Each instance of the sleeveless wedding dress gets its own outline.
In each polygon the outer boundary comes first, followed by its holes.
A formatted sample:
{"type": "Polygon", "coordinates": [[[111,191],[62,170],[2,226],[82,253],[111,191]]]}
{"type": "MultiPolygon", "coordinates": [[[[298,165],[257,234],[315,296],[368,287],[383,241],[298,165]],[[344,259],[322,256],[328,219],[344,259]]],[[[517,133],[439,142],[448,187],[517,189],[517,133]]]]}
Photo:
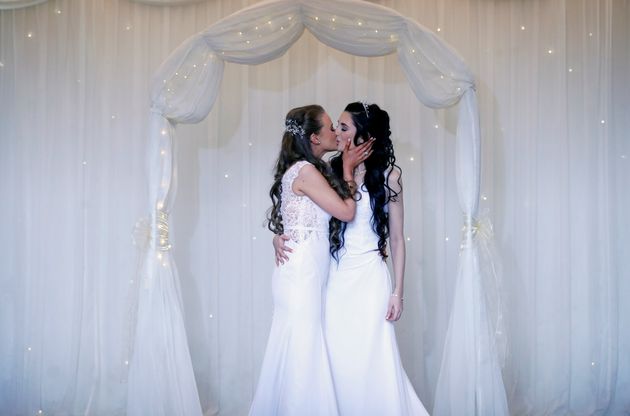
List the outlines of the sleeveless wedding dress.
{"type": "Polygon", "coordinates": [[[296,195],[292,190],[292,185],[301,168],[310,162],[299,161],[287,170],[282,178],[281,211],[285,234],[291,237],[287,245],[293,249],[291,260],[275,268],[272,278],[272,290],[274,309],[272,324],[257,389],[250,411],[250,416],[338,416],[337,406],[323,330],[323,298],[330,264],[328,233],[329,215],[306,196],[296,195]]]}
{"type": "Polygon", "coordinates": [[[340,251],[340,261],[331,260],[326,297],[325,318],[325,331],[339,411],[342,416],[423,416],[428,414],[415,392],[401,364],[393,324],[385,319],[389,298],[392,292],[389,271],[378,250],[378,236],[373,230],[371,224],[372,213],[369,194],[363,186],[358,189],[361,194],[354,220],[347,224],[344,247],[340,251]]]}

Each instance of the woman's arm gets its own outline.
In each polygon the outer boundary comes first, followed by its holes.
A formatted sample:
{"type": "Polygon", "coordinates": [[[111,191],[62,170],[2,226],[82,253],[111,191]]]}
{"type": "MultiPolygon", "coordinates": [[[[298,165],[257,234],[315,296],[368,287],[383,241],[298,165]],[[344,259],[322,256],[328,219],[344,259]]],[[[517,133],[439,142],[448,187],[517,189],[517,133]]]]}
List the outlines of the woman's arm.
{"type": "Polygon", "coordinates": [[[389,241],[391,248],[391,256],[395,281],[394,289],[389,301],[388,310],[386,318],[391,321],[397,321],[401,316],[403,309],[404,277],[406,254],[406,249],[404,237],[404,211],[401,172],[398,169],[394,168],[390,174],[388,180],[388,184],[391,189],[398,193],[396,200],[389,201],[389,241]]]}
{"type": "MultiPolygon", "coordinates": [[[[352,221],[354,217],[356,206],[356,201],[352,198],[342,199],[315,166],[309,164],[302,167],[292,185],[294,193],[307,196],[315,203],[332,216],[342,221],[347,222],[352,221]]],[[[350,186],[352,193],[356,190],[356,183],[354,183],[354,168],[368,158],[371,154],[371,148],[374,140],[370,140],[350,150],[350,141],[346,142],[343,158],[343,178],[350,186]]]]}
{"type": "Polygon", "coordinates": [[[289,260],[288,253],[292,253],[292,249],[284,244],[291,238],[284,234],[280,235],[276,234],[273,239],[273,245],[275,253],[276,261],[276,265],[278,266],[289,260]]]}

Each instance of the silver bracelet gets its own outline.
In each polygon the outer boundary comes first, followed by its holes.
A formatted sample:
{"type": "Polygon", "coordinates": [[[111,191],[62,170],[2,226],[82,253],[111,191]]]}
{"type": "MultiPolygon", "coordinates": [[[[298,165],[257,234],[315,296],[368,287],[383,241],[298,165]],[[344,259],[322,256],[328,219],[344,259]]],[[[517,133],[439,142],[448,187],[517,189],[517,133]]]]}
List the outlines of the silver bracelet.
{"type": "MultiPolygon", "coordinates": [[[[399,295],[394,293],[392,293],[391,296],[394,297],[399,297],[399,295]]],[[[400,299],[402,301],[404,300],[401,296],[400,299]]]]}

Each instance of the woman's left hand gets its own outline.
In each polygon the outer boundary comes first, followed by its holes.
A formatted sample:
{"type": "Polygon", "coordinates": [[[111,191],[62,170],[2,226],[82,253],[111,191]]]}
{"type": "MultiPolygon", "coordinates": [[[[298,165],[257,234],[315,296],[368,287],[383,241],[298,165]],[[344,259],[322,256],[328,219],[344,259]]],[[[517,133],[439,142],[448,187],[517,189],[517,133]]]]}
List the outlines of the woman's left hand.
{"type": "Polygon", "coordinates": [[[392,295],[389,300],[386,317],[386,320],[391,321],[398,321],[402,315],[403,307],[403,301],[402,297],[392,295]]]}
{"type": "Polygon", "coordinates": [[[370,138],[370,139],[363,143],[355,147],[350,148],[350,139],[346,144],[346,145],[342,154],[342,161],[344,166],[348,166],[352,171],[360,164],[370,157],[373,151],[372,146],[375,140],[374,138],[370,138]]]}

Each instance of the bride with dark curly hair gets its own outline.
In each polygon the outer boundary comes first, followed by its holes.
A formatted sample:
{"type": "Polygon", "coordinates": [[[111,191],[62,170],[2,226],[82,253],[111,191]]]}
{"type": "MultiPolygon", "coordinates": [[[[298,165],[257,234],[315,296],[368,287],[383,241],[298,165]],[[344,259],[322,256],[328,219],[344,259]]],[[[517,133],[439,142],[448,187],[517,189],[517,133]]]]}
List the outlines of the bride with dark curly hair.
{"type": "MultiPolygon", "coordinates": [[[[332,259],[327,282],[324,326],[332,373],[340,414],[345,415],[380,416],[428,415],[414,390],[401,364],[393,324],[402,315],[405,254],[403,196],[401,170],[396,164],[390,128],[389,115],[377,105],[355,102],[348,105],[341,115],[336,129],[339,154],[331,159],[331,166],[337,176],[343,175],[343,146],[350,150],[373,139],[371,155],[353,171],[353,179],[358,186],[355,196],[357,203],[356,213],[353,220],[331,219],[330,252],[332,259]],[[394,275],[393,291],[390,276],[386,263],[388,256],[388,239],[394,275]]],[[[277,263],[286,262],[291,249],[284,244],[288,237],[277,235],[274,239],[277,263]]]]}

